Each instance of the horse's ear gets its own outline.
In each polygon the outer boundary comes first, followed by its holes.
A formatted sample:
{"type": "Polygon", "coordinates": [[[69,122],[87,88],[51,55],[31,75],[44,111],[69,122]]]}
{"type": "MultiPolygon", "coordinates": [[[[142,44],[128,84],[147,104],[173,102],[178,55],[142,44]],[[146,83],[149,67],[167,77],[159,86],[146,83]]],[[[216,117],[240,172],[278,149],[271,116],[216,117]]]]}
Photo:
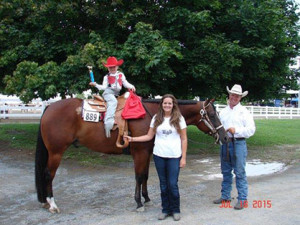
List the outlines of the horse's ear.
{"type": "Polygon", "coordinates": [[[214,103],[215,99],[214,98],[210,99],[207,98],[205,101],[205,105],[209,104],[210,103],[214,103]]]}

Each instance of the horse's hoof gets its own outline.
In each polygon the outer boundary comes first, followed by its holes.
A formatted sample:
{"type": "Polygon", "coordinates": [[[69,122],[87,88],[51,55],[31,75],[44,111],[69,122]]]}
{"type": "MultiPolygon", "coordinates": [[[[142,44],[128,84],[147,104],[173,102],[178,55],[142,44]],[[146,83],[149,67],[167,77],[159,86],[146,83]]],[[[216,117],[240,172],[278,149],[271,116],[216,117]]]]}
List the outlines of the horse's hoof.
{"type": "Polygon", "coordinates": [[[145,202],[144,205],[147,206],[153,206],[153,202],[151,201],[147,201],[149,202],[145,202]]]}
{"type": "Polygon", "coordinates": [[[42,203],[42,208],[49,209],[50,208],[50,204],[48,203],[42,203]]]}
{"type": "Polygon", "coordinates": [[[49,208],[49,210],[52,214],[56,213],[60,213],[60,212],[59,208],[49,208]]]}
{"type": "Polygon", "coordinates": [[[48,203],[50,206],[49,211],[52,213],[60,213],[60,211],[55,202],[54,198],[52,197],[47,197],[46,199],[48,203]]]}
{"type": "Polygon", "coordinates": [[[137,212],[144,212],[145,210],[144,206],[137,208],[137,212]]]}

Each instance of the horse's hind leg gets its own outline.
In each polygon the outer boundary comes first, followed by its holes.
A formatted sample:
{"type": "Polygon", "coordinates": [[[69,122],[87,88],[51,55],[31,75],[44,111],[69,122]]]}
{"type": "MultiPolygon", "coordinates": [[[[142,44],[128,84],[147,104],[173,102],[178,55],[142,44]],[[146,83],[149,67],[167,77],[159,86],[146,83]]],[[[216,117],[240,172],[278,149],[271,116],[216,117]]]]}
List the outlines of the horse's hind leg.
{"type": "Polygon", "coordinates": [[[46,196],[47,203],[47,207],[49,207],[49,211],[52,213],[60,213],[60,209],[57,206],[54,199],[53,192],[52,184],[57,170],[62,158],[62,154],[55,154],[53,155],[49,154],[49,157],[47,165],[46,173],[47,187],[46,186],[47,194],[47,198],[46,196]]]}
{"type": "Polygon", "coordinates": [[[44,208],[49,208],[50,212],[55,213],[60,211],[55,203],[53,196],[52,184],[56,171],[61,160],[62,154],[53,155],[47,149],[41,134],[41,129],[40,127],[38,134],[35,159],[35,180],[38,200],[42,203],[44,208]]]}

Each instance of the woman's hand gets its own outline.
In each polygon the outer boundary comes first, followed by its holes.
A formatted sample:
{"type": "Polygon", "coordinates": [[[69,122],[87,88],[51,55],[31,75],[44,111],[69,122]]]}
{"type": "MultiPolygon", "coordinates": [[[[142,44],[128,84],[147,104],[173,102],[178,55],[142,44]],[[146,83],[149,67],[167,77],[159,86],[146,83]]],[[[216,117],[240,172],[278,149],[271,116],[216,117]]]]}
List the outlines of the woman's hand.
{"type": "Polygon", "coordinates": [[[123,138],[124,142],[126,138],[127,139],[128,139],[129,142],[133,142],[133,137],[126,135],[124,135],[123,138]]]}
{"type": "Polygon", "coordinates": [[[180,161],[180,168],[184,168],[186,164],[186,159],[182,157],[180,161]]]}
{"type": "Polygon", "coordinates": [[[96,86],[96,82],[90,82],[89,85],[92,86],[96,86]]]}
{"type": "Polygon", "coordinates": [[[127,138],[129,142],[144,142],[152,140],[155,134],[153,130],[154,129],[150,127],[147,134],[146,135],[138,136],[133,137],[126,135],[123,136],[123,141],[126,137],[127,138]]]}

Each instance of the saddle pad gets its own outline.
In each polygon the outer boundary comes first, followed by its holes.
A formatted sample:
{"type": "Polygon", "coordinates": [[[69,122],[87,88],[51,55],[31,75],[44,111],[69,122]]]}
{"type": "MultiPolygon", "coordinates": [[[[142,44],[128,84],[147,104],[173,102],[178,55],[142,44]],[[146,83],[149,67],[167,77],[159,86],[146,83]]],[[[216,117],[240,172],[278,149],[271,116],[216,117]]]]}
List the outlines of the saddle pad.
{"type": "Polygon", "coordinates": [[[93,109],[89,104],[88,102],[90,101],[88,99],[84,99],[83,104],[83,110],[92,111],[97,112],[97,110],[93,109]]]}
{"type": "Polygon", "coordinates": [[[89,105],[87,101],[89,100],[84,100],[83,102],[82,113],[82,117],[84,121],[93,122],[99,122],[99,121],[104,118],[102,118],[104,114],[101,113],[94,109],[89,105]]]}

